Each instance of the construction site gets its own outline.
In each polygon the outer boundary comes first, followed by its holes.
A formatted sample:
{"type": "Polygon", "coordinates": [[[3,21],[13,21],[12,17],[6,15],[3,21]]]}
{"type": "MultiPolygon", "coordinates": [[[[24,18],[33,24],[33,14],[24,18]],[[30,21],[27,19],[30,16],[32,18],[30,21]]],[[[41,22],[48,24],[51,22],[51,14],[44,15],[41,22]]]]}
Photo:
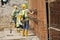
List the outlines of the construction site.
{"type": "MultiPolygon", "coordinates": [[[[0,0],[0,40],[60,40],[60,0],[8,0],[7,3],[3,4],[2,1],[2,0],[0,0]],[[23,32],[22,34],[23,30],[25,30],[24,27],[20,29],[22,30],[17,30],[17,28],[15,27],[17,23],[15,25],[15,22],[13,22],[12,17],[11,15],[13,10],[14,10],[13,6],[15,5],[16,5],[20,8],[18,8],[20,11],[25,9],[22,9],[25,7],[21,7],[22,4],[26,4],[26,9],[27,9],[31,12],[29,13],[34,13],[32,14],[28,14],[29,18],[27,19],[29,19],[29,23],[26,23],[28,26],[29,24],[29,28],[27,29],[28,33],[26,34],[29,36],[24,36],[26,35],[22,36],[23,32]],[[18,32],[17,33],[17,31],[18,31],[18,32]]],[[[24,24],[26,21],[26,20],[21,21],[23,22],[23,24],[24,26],[24,24]]],[[[23,11],[21,14],[24,13],[23,11]]],[[[25,26],[28,27],[26,25],[25,26]]],[[[17,6],[15,6],[15,7],[16,7],[17,6]]],[[[15,12],[14,11],[14,13],[15,13],[15,12]]],[[[26,11],[26,13],[27,13],[27,12],[26,11]]],[[[21,16],[21,15],[20,14],[20,16],[21,16]]],[[[16,18],[16,20],[17,20],[17,19],[16,18]]],[[[20,21],[20,20],[19,19],[19,21],[20,21]]],[[[18,26],[18,25],[17,24],[17,26],[18,26]]]]}

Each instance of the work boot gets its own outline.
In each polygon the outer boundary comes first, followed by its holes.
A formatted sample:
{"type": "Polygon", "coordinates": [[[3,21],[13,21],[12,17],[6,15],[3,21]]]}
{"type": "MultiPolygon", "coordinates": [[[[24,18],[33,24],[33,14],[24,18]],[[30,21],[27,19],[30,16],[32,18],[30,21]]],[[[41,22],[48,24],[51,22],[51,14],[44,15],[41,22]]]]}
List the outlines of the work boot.
{"type": "Polygon", "coordinates": [[[15,23],[13,24],[14,28],[16,28],[16,24],[15,23]]]}
{"type": "Polygon", "coordinates": [[[17,32],[20,33],[20,28],[17,28],[17,32]]]}
{"type": "Polygon", "coordinates": [[[29,30],[25,29],[25,36],[28,36],[28,31],[29,30]]]}
{"type": "Polygon", "coordinates": [[[22,36],[25,36],[25,31],[26,30],[22,29],[22,36]]]}

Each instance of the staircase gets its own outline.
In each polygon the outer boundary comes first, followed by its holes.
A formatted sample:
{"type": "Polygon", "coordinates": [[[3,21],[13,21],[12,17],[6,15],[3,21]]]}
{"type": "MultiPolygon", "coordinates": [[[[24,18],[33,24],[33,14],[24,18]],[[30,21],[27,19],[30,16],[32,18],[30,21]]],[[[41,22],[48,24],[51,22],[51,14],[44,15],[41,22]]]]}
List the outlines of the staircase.
{"type": "Polygon", "coordinates": [[[24,38],[22,35],[22,31],[18,32],[20,33],[16,32],[16,28],[12,29],[12,33],[10,33],[10,29],[9,28],[5,28],[4,31],[0,31],[0,36],[1,34],[0,39],[1,40],[38,40],[40,39],[36,36],[34,34],[31,30],[29,30],[27,38],[26,35],[24,38]]]}
{"type": "Polygon", "coordinates": [[[22,0],[18,1],[19,0],[10,0],[10,3],[6,5],[3,6],[5,7],[0,7],[0,40],[39,40],[39,38],[35,35],[34,34],[30,29],[28,33],[29,36],[27,37],[23,37],[22,34],[22,30],[20,33],[16,32],[16,28],[13,28],[12,33],[10,33],[10,29],[11,25],[12,27],[14,26],[10,24],[12,20],[11,15],[13,9],[12,5],[15,4],[16,4],[20,7],[22,3],[25,3],[27,1],[25,0],[26,1],[22,0]]]}

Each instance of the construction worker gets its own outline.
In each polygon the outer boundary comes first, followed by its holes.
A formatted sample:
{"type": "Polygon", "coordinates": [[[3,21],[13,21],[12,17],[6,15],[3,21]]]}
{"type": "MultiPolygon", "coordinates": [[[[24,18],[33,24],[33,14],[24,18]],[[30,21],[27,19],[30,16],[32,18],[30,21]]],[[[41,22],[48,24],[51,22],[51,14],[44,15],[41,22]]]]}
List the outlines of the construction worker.
{"type": "Polygon", "coordinates": [[[22,32],[22,36],[28,36],[28,32],[29,24],[28,12],[31,14],[35,13],[34,12],[30,12],[27,8],[26,10],[26,4],[22,4],[22,11],[21,12],[23,16],[23,20],[25,20],[24,25],[22,32]]]}
{"type": "Polygon", "coordinates": [[[19,13],[20,11],[17,5],[13,5],[14,9],[14,11],[13,9],[11,16],[12,14],[12,18],[15,24],[15,28],[16,26],[16,18],[18,17],[16,17],[19,13]]]}
{"type": "Polygon", "coordinates": [[[20,13],[16,16],[17,18],[16,22],[17,32],[20,32],[20,29],[23,28],[23,23],[21,22],[22,18],[22,14],[20,13]]]}

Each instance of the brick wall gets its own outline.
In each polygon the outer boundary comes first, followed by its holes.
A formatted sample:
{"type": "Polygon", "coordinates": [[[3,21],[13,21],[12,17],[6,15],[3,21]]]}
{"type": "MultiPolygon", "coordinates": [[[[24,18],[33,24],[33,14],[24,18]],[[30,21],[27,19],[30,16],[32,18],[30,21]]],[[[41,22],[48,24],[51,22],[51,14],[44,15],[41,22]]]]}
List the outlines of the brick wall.
{"type": "Polygon", "coordinates": [[[36,22],[33,22],[34,27],[34,31],[36,34],[40,39],[41,40],[47,40],[47,28],[46,24],[47,26],[46,17],[46,13],[45,4],[45,0],[28,0],[30,1],[29,4],[29,5],[32,7],[30,8],[37,9],[37,14],[32,15],[38,20],[40,21],[36,22]]]}

